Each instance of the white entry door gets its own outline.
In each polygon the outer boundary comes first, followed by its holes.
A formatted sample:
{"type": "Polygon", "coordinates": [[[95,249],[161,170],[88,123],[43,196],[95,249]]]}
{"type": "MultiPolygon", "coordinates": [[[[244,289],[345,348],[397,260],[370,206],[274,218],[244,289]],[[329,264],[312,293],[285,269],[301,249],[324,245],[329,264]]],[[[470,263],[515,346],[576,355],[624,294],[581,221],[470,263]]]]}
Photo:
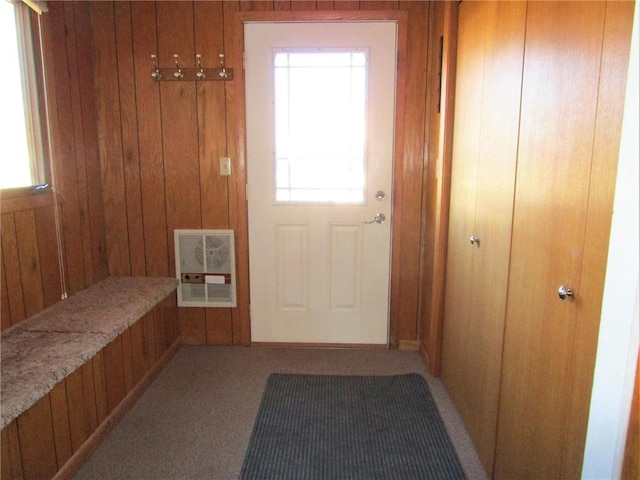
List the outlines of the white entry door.
{"type": "Polygon", "coordinates": [[[251,320],[252,342],[387,345],[388,337],[392,172],[396,66],[396,22],[360,22],[356,23],[249,23],[245,25],[245,57],[251,320]]]}

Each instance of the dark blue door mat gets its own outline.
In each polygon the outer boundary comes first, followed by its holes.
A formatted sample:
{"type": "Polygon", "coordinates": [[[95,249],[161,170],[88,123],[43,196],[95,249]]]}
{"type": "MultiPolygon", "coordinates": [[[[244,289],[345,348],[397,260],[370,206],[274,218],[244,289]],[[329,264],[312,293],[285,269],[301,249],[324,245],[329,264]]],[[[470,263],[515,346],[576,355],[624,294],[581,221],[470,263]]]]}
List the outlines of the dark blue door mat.
{"type": "Polygon", "coordinates": [[[465,479],[463,471],[424,378],[417,374],[389,376],[340,376],[272,374],[267,383],[241,471],[241,480],[258,479],[328,479],[465,479]]]}

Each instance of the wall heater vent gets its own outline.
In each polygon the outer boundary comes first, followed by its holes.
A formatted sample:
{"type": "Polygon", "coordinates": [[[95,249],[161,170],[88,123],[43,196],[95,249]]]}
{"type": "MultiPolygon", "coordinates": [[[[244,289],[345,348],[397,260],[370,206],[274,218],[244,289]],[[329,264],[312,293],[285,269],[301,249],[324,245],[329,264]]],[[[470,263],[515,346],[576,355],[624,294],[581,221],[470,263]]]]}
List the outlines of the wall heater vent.
{"type": "Polygon", "coordinates": [[[177,293],[178,306],[185,307],[236,307],[236,286],[235,263],[234,230],[174,230],[176,269],[176,275],[180,282],[177,293]]]}

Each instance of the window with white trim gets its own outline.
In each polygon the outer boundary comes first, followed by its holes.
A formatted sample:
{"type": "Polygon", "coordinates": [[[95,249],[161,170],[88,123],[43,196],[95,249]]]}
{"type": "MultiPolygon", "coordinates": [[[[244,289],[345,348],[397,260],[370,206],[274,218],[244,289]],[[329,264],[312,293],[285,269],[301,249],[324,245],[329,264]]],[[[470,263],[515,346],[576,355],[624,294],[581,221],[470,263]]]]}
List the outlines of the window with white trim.
{"type": "Polygon", "coordinates": [[[23,3],[0,0],[0,57],[3,63],[3,73],[0,77],[0,90],[2,94],[2,114],[0,118],[0,129],[2,136],[0,147],[0,189],[13,189],[42,186],[47,184],[43,135],[43,123],[40,108],[39,69],[38,54],[39,50],[38,35],[34,35],[32,17],[33,13],[29,7],[23,3]]]}

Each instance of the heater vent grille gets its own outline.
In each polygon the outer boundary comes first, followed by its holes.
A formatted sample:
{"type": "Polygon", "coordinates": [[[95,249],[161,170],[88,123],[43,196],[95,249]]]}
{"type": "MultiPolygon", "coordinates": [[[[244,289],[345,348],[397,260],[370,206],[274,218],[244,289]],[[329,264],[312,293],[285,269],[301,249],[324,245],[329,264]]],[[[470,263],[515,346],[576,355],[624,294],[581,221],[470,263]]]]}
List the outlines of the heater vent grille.
{"type": "Polygon", "coordinates": [[[187,307],[236,307],[236,288],[234,230],[174,230],[176,267],[176,275],[180,282],[178,290],[178,306],[187,307]]]}

